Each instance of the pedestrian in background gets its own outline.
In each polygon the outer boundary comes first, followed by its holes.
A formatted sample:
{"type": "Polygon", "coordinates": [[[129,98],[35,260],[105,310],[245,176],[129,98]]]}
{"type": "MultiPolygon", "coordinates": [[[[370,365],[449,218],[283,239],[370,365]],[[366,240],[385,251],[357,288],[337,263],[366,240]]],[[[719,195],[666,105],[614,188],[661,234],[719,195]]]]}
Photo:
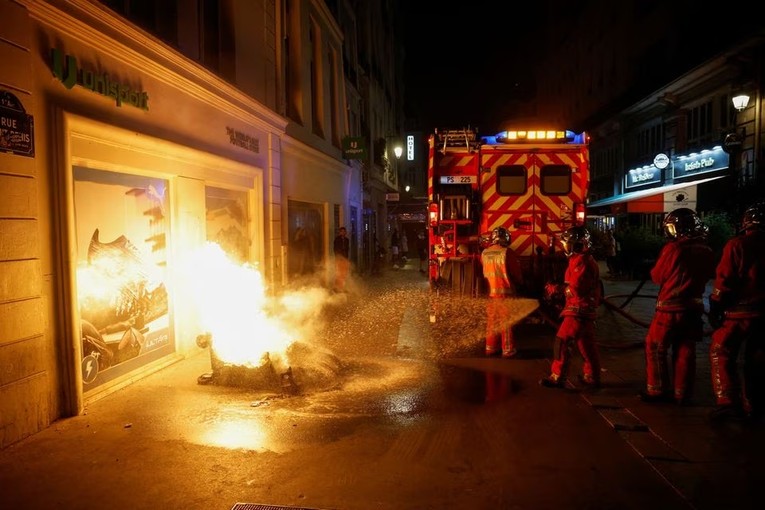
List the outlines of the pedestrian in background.
{"type": "Polygon", "coordinates": [[[616,277],[617,271],[617,266],[616,262],[617,254],[617,241],[614,235],[613,230],[609,228],[606,232],[606,262],[609,274],[616,277]]]}
{"type": "Polygon", "coordinates": [[[599,353],[595,339],[595,322],[598,307],[602,299],[602,289],[598,265],[591,253],[591,235],[585,226],[573,226],[562,233],[558,241],[568,261],[563,284],[547,283],[545,291],[548,296],[563,294],[565,298],[565,303],[560,315],[562,320],[556,335],[550,375],[538,381],[542,386],[550,388],[564,388],[567,380],[573,348],[576,347],[583,359],[580,381],[589,388],[596,389],[600,386],[601,367],[599,353]]]}
{"type": "Polygon", "coordinates": [[[349,249],[350,251],[350,241],[347,235],[347,231],[345,227],[338,228],[338,234],[335,238],[333,244],[333,248],[335,259],[335,272],[334,291],[341,292],[345,290],[347,278],[350,268],[349,249]]]}
{"type": "Polygon", "coordinates": [[[489,298],[487,302],[487,319],[485,343],[485,354],[490,357],[501,352],[503,358],[511,358],[517,354],[512,328],[509,324],[510,319],[507,307],[503,300],[516,295],[522,283],[522,275],[520,263],[516,255],[509,246],[511,241],[510,233],[505,228],[499,227],[493,230],[491,236],[491,245],[482,251],[481,256],[483,275],[486,279],[489,287],[489,298]]]}
{"type": "Polygon", "coordinates": [[[765,201],[749,206],[743,215],[741,228],[737,236],[727,241],[717,267],[713,289],[709,299],[710,321],[715,329],[713,333],[710,348],[711,377],[716,406],[710,417],[715,421],[745,418],[748,411],[750,417],[759,420],[765,413],[765,328],[765,201]],[[742,388],[739,378],[737,361],[742,344],[744,345],[743,362],[744,383],[742,388]]]}
{"type": "Polygon", "coordinates": [[[645,342],[645,360],[646,388],[639,394],[642,400],[648,402],[675,402],[679,404],[687,403],[692,396],[696,370],[696,343],[703,340],[703,296],[707,282],[714,277],[714,255],[706,240],[707,229],[693,209],[679,208],[667,214],[661,227],[667,240],[650,272],[651,279],[659,288],[654,315],[648,330],[645,342]],[[671,376],[667,358],[670,348],[672,352],[672,369],[671,376]]]}
{"type": "Polygon", "coordinates": [[[427,237],[424,231],[420,231],[417,235],[417,247],[419,262],[419,271],[425,274],[427,273],[426,269],[428,260],[428,242],[427,237]]]}
{"type": "Polygon", "coordinates": [[[405,265],[409,257],[409,252],[408,239],[406,231],[402,231],[401,238],[400,237],[401,245],[400,254],[402,262],[402,265],[405,265]]]}
{"type": "Polygon", "coordinates": [[[400,246],[400,239],[399,234],[397,229],[394,229],[391,236],[390,246],[392,262],[393,266],[397,268],[399,266],[400,246]]]}

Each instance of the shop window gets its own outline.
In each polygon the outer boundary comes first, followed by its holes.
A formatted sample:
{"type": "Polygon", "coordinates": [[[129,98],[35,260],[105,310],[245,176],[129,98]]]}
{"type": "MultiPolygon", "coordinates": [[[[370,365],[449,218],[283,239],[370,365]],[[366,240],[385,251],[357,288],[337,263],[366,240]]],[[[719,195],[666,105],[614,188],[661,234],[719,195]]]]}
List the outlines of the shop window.
{"type": "Polygon", "coordinates": [[[83,383],[87,391],[173,352],[175,348],[170,326],[167,285],[168,239],[170,222],[166,180],[81,167],[74,167],[74,202],[77,245],[77,265],[76,272],[78,307],[81,325],[83,383]]]}
{"type": "Polygon", "coordinates": [[[207,186],[205,190],[206,226],[207,240],[218,244],[225,253],[235,262],[242,264],[249,260],[249,250],[250,244],[247,199],[247,195],[245,191],[230,190],[207,186]]]}
{"type": "Polygon", "coordinates": [[[288,272],[292,278],[312,275],[320,268],[323,261],[324,247],[324,221],[323,206],[319,204],[289,200],[288,205],[288,233],[289,237],[288,254],[288,272]]]}

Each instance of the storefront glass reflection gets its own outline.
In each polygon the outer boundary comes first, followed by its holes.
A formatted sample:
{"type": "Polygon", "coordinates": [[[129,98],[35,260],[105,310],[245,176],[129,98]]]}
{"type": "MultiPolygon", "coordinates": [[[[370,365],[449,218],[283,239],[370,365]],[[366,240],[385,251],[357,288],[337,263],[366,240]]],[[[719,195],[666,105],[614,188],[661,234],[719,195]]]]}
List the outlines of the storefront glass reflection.
{"type": "Polygon", "coordinates": [[[82,334],[82,376],[86,391],[175,351],[170,325],[167,286],[167,249],[170,223],[166,180],[78,167],[74,167],[74,200],[77,243],[77,291],[82,334]]]}

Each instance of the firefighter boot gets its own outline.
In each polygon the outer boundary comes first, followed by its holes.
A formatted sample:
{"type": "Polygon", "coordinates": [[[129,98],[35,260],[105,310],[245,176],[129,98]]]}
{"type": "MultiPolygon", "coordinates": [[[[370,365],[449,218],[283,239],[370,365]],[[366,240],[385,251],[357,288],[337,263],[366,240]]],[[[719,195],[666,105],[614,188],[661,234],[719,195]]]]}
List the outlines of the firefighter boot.
{"type": "Polygon", "coordinates": [[[550,374],[550,375],[539,380],[539,384],[544,387],[551,388],[565,388],[565,380],[554,374],[550,374]]]}
{"type": "Polygon", "coordinates": [[[600,389],[600,381],[595,379],[595,377],[591,374],[582,374],[577,377],[578,383],[588,390],[593,391],[600,389]]]}
{"type": "Polygon", "coordinates": [[[747,418],[747,414],[741,405],[736,403],[717,405],[709,414],[709,420],[713,423],[732,422],[739,422],[744,420],[747,418]]]}
{"type": "Polygon", "coordinates": [[[554,358],[551,365],[551,374],[547,377],[540,379],[539,384],[545,387],[552,388],[564,388],[566,383],[566,379],[570,362],[571,355],[569,342],[557,337],[554,343],[554,358]]]}

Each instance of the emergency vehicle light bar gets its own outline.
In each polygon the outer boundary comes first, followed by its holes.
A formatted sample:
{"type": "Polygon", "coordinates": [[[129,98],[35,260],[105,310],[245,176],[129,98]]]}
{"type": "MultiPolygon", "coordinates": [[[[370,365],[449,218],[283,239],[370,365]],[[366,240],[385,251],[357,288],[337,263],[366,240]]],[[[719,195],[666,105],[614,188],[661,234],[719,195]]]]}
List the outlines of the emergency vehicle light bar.
{"type": "Polygon", "coordinates": [[[516,143],[545,141],[563,143],[586,143],[586,137],[585,133],[576,133],[570,130],[509,130],[498,133],[493,137],[484,137],[484,143],[490,144],[499,143],[516,143]]]}

